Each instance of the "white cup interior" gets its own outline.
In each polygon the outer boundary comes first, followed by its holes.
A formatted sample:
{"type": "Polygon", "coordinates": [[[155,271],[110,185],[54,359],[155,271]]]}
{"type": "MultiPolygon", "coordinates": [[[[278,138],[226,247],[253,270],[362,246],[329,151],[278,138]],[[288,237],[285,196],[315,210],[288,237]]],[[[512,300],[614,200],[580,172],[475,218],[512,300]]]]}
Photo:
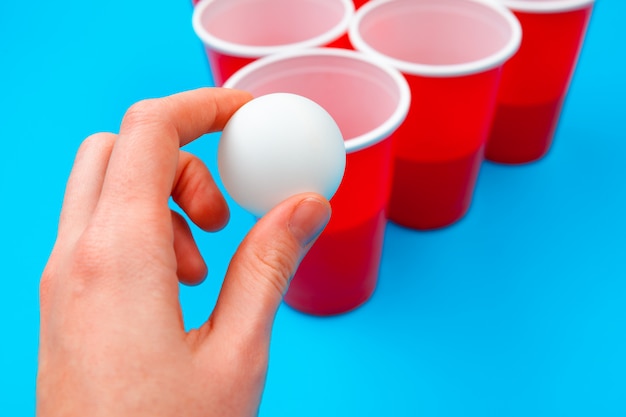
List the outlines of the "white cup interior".
{"type": "Polygon", "coordinates": [[[405,119],[410,103],[410,92],[407,82],[401,74],[392,68],[376,62],[354,51],[329,48],[318,48],[265,57],[244,67],[227,80],[223,87],[241,89],[251,92],[256,97],[277,92],[284,92],[302,95],[316,102],[328,111],[337,123],[345,140],[347,153],[370,146],[387,137],[405,119]]]}
{"type": "Polygon", "coordinates": [[[283,46],[304,47],[322,46],[338,38],[347,31],[348,24],[354,13],[354,6],[351,0],[203,0],[195,7],[192,20],[195,32],[207,46],[234,56],[257,57],[278,52],[283,46]]]}
{"type": "Polygon", "coordinates": [[[501,3],[515,11],[519,11],[535,13],[547,13],[564,12],[583,8],[594,3],[594,0],[499,0],[501,3]]]}
{"type": "Polygon", "coordinates": [[[501,64],[519,49],[521,37],[521,29],[517,20],[507,8],[490,0],[378,0],[369,2],[359,9],[350,29],[350,38],[356,49],[381,57],[400,70],[407,73],[436,76],[457,75],[481,71],[501,64]]]}

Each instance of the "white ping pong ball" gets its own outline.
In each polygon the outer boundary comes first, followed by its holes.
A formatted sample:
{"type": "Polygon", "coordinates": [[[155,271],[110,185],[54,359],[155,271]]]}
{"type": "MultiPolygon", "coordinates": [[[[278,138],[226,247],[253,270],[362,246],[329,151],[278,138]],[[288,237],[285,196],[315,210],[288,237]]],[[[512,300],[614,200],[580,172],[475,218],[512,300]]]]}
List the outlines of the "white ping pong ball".
{"type": "Polygon", "coordinates": [[[230,196],[242,207],[254,215],[259,217],[290,196],[305,192],[316,192],[329,199],[334,195],[343,177],[346,160],[345,144],[340,130],[335,121],[325,109],[310,99],[290,93],[274,93],[255,98],[241,107],[230,119],[223,130],[218,146],[218,169],[223,185],[230,196]]]}

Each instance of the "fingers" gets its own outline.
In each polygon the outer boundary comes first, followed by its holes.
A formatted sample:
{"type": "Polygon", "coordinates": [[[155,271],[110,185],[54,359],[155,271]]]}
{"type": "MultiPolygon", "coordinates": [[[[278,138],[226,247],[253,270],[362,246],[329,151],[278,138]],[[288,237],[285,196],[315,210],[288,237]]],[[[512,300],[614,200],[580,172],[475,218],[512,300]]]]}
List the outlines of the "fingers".
{"type": "MultiPolygon", "coordinates": [[[[229,212],[227,204],[205,164],[195,156],[186,152],[180,151],[179,161],[172,191],[172,198],[185,212],[194,223],[206,231],[217,231],[225,226],[229,218],[229,212]]],[[[172,222],[174,229],[174,249],[177,261],[177,274],[180,282],[187,285],[199,285],[207,275],[207,267],[197,246],[190,229],[184,218],[177,213],[172,212],[172,222]]]]}
{"type": "Polygon", "coordinates": [[[90,219],[99,199],[109,159],[117,136],[111,133],[98,133],[87,138],[81,145],[77,153],[72,171],[68,180],[59,223],[59,241],[74,242],[83,231],[90,219]]]}
{"type": "Polygon", "coordinates": [[[255,226],[244,240],[231,261],[220,295],[211,319],[211,325],[214,333],[219,333],[216,337],[237,343],[250,337],[261,338],[253,343],[268,342],[275,314],[287,289],[289,281],[295,272],[301,259],[330,219],[330,204],[322,197],[316,194],[309,193],[292,197],[265,215],[255,226]]]}
{"type": "Polygon", "coordinates": [[[237,109],[252,97],[247,93],[228,89],[203,88],[174,95],[162,99],[146,100],[138,103],[131,107],[124,117],[116,144],[111,155],[108,172],[103,186],[101,202],[107,206],[107,215],[124,214],[134,214],[140,218],[146,215],[146,211],[159,207],[162,211],[172,191],[179,155],[178,148],[206,133],[222,129],[229,118],[237,109]]]}
{"type": "Polygon", "coordinates": [[[174,231],[174,251],[176,256],[177,266],[177,274],[180,282],[189,285],[196,285],[201,283],[207,275],[207,267],[196,244],[190,229],[185,219],[178,213],[172,211],[172,223],[174,231]]]}
{"type": "Polygon", "coordinates": [[[227,223],[229,219],[229,211],[227,203],[205,164],[194,155],[181,151],[177,170],[172,191],[172,198],[185,212],[194,223],[204,230],[209,231],[216,231],[222,229],[227,223]]]}
{"type": "Polygon", "coordinates": [[[194,242],[180,220],[173,220],[168,201],[176,185],[175,193],[182,208],[191,210],[192,219],[206,229],[219,228],[227,219],[227,211],[218,200],[213,206],[206,201],[215,196],[216,190],[208,172],[190,157],[182,156],[188,171],[178,169],[180,154],[179,147],[208,132],[220,130],[235,111],[252,97],[247,93],[235,90],[206,88],[178,94],[166,98],[143,101],[129,109],[123,121],[118,135],[101,134],[90,137],[81,148],[70,178],[60,226],[60,236],[68,236],[67,243],[55,245],[56,259],[66,259],[60,254],[89,249],[93,253],[106,254],[107,265],[98,258],[99,268],[119,269],[105,275],[110,288],[117,288],[113,281],[132,283],[126,291],[145,294],[146,286],[161,291],[166,290],[173,301],[177,282],[162,277],[175,277],[179,272],[185,281],[194,282],[202,279],[202,258],[193,254],[194,242]],[[203,192],[209,194],[197,203],[191,202],[193,196],[203,192]],[[216,207],[217,213],[214,217],[204,209],[216,207]],[[186,250],[192,250],[191,256],[178,256],[186,250]],[[81,247],[73,247],[80,235],[81,247]],[[177,257],[184,261],[180,271],[177,257]],[[192,189],[194,180],[198,191],[194,193],[192,189]],[[131,274],[137,279],[127,280],[131,274]]]}

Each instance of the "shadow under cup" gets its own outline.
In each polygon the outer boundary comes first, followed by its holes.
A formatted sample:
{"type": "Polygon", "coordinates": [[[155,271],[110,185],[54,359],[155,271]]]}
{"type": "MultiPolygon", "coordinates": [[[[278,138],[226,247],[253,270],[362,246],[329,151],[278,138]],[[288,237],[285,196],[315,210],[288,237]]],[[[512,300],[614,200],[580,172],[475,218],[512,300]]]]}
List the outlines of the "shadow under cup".
{"type": "Polygon", "coordinates": [[[347,153],[344,177],[336,193],[330,201],[333,212],[328,225],[302,261],[285,296],[286,303],[299,311],[317,315],[329,315],[342,313],[354,309],[369,299],[376,287],[386,224],[386,206],[390,187],[392,154],[391,135],[406,117],[410,102],[410,93],[407,83],[400,73],[354,51],[329,48],[319,48],[266,57],[252,63],[236,73],[225,83],[224,87],[246,90],[257,96],[279,92],[298,94],[316,102],[328,111],[337,123],[344,137],[347,153]]]}
{"type": "Polygon", "coordinates": [[[513,14],[503,6],[487,0],[376,0],[367,3],[358,10],[349,30],[350,40],[356,49],[383,61],[401,71],[409,83],[413,97],[409,114],[394,136],[394,162],[393,183],[388,210],[389,219],[398,224],[412,228],[426,230],[447,226],[461,219],[469,209],[476,181],[483,158],[484,148],[493,115],[502,66],[519,47],[521,30],[513,14]]]}

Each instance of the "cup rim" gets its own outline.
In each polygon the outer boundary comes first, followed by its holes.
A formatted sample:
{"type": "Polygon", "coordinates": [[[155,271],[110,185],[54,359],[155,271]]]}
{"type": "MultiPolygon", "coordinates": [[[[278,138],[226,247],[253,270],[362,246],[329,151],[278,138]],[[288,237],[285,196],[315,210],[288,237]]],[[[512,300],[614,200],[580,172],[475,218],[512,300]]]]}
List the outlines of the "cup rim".
{"type": "Polygon", "coordinates": [[[371,0],[357,10],[349,28],[349,38],[355,49],[382,60],[406,74],[434,77],[447,77],[469,75],[479,73],[500,66],[516,53],[520,46],[522,37],[522,29],[520,23],[511,10],[503,5],[492,0],[465,0],[483,5],[497,12],[508,24],[512,32],[511,37],[504,47],[484,58],[460,64],[447,64],[443,65],[421,64],[394,58],[384,54],[371,47],[361,36],[359,32],[359,27],[364,17],[379,6],[400,0],[371,0]]]}
{"type": "Polygon", "coordinates": [[[411,95],[410,88],[406,79],[399,71],[387,64],[359,52],[347,49],[322,47],[303,50],[293,50],[264,57],[244,66],[227,79],[222,88],[236,89],[237,84],[254,72],[280,62],[307,57],[339,57],[357,61],[376,67],[386,74],[398,88],[399,99],[395,109],[385,121],[375,128],[361,135],[348,139],[343,138],[347,154],[370,147],[385,139],[400,126],[407,116],[411,102],[411,95]]]}
{"type": "Polygon", "coordinates": [[[192,26],[195,33],[206,46],[219,52],[232,56],[246,58],[257,58],[268,55],[282,52],[286,49],[297,48],[309,48],[327,44],[341,37],[347,30],[355,12],[355,7],[352,0],[336,0],[344,6],[344,13],[340,21],[329,30],[317,36],[301,41],[279,45],[263,46],[252,46],[228,41],[213,35],[202,24],[202,16],[206,9],[219,0],[202,0],[194,7],[192,15],[192,26]]]}
{"type": "Polygon", "coordinates": [[[543,13],[554,13],[563,12],[581,9],[593,4],[596,0],[552,0],[540,2],[524,0],[499,0],[506,6],[513,10],[522,12],[543,13]]]}

